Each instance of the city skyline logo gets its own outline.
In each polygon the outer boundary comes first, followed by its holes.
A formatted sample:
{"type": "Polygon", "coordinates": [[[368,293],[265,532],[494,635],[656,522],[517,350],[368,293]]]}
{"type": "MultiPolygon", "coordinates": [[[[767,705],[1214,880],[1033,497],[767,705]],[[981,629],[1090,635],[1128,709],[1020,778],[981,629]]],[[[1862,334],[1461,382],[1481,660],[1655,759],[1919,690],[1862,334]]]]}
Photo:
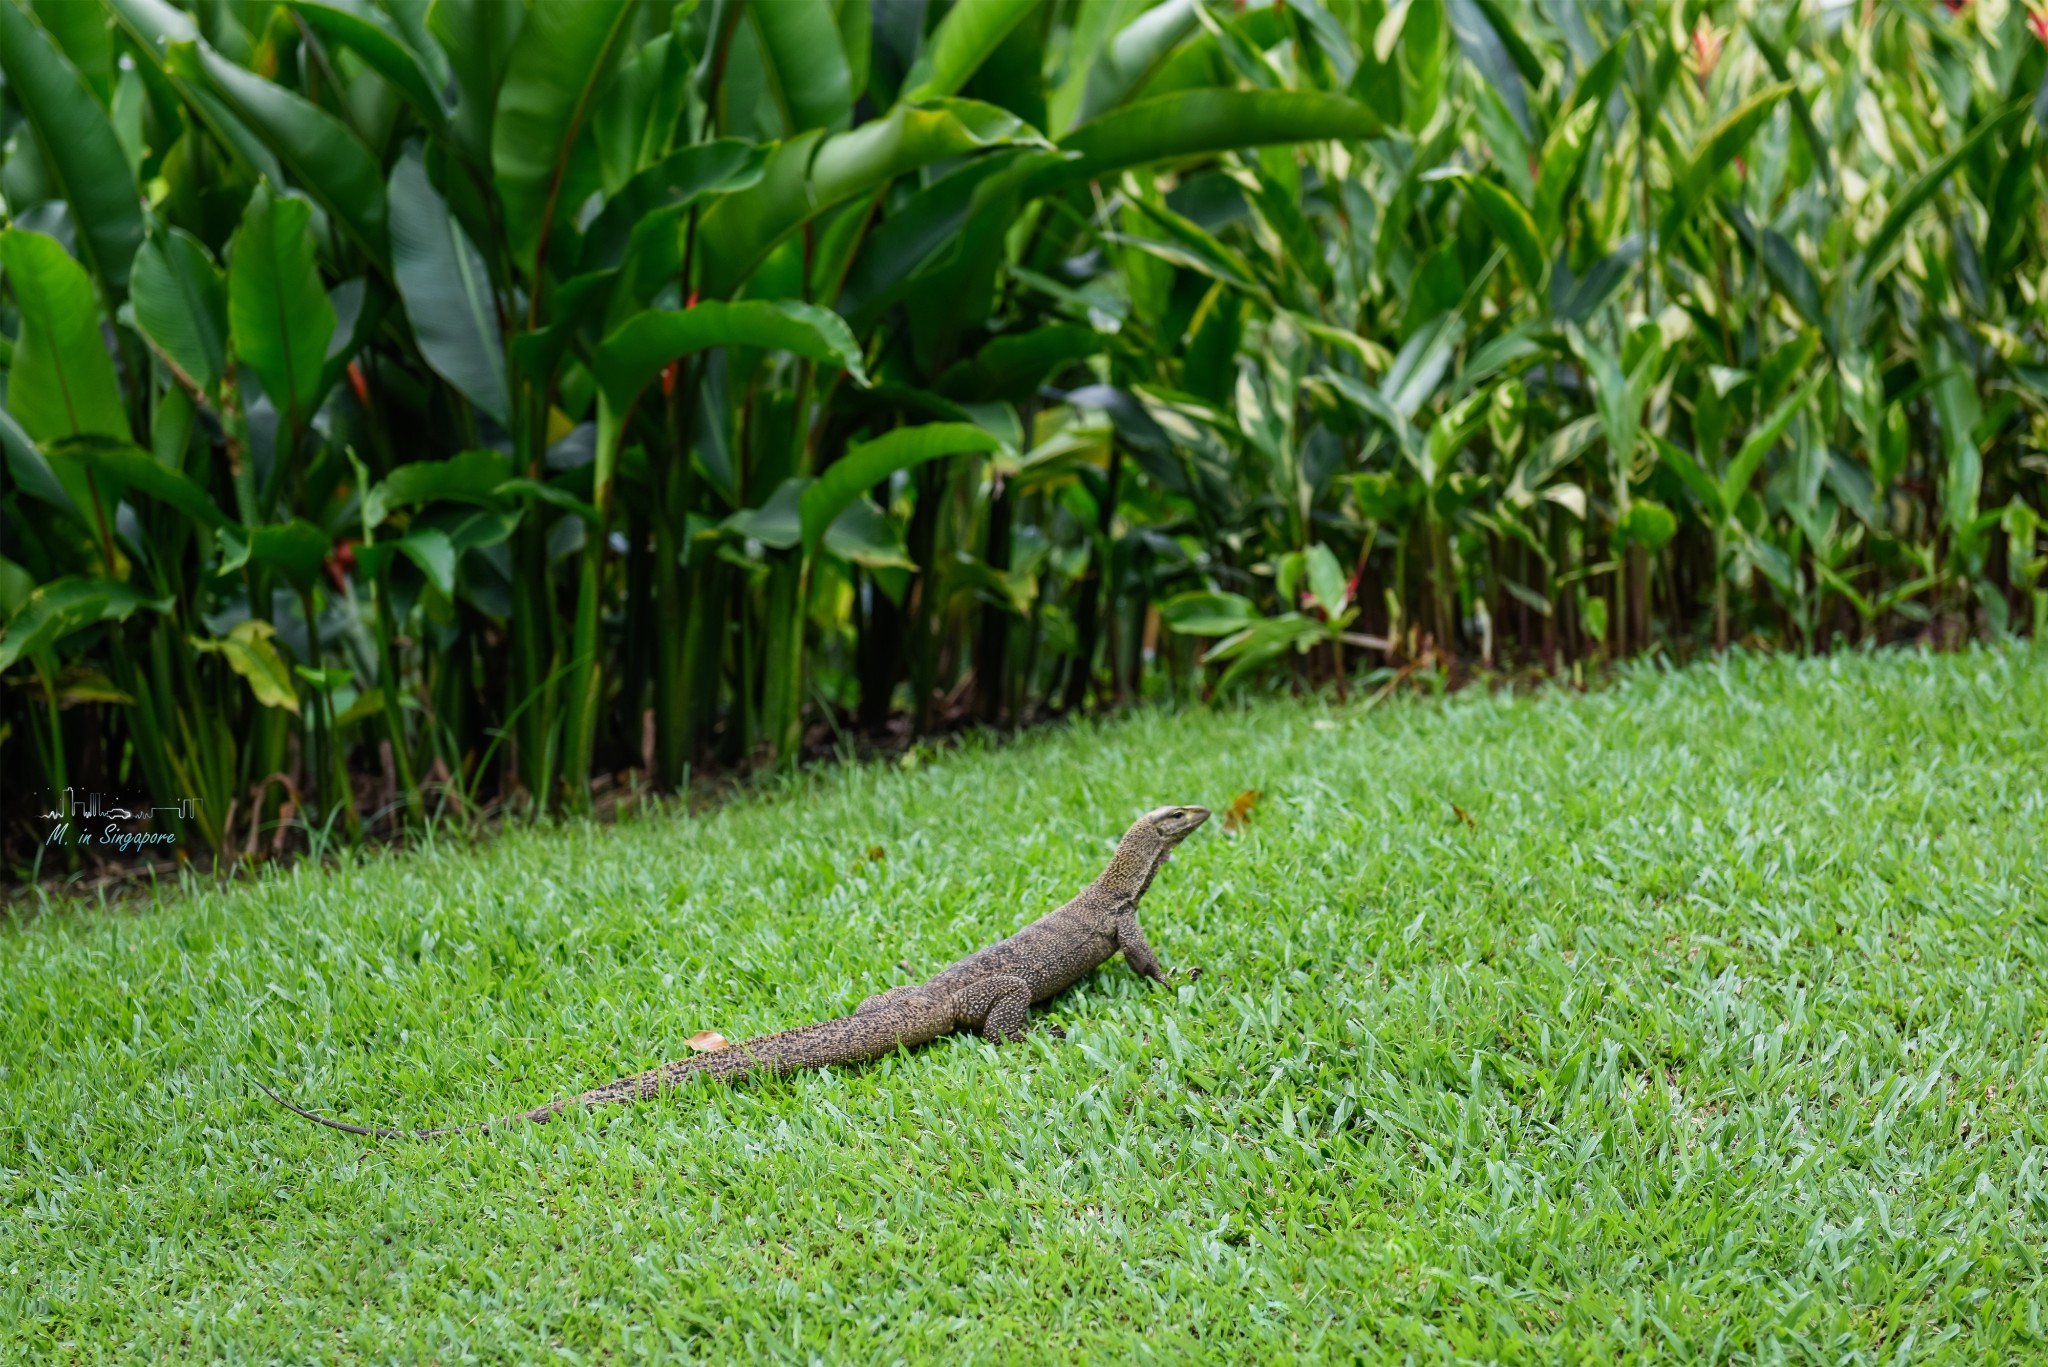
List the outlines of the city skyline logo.
{"type": "Polygon", "coordinates": [[[175,845],[178,841],[176,829],[160,829],[174,819],[189,822],[204,799],[186,797],[173,804],[148,805],[146,800],[66,787],[58,797],[53,809],[42,814],[52,825],[43,842],[46,846],[89,846],[120,850],[123,854],[150,847],[175,845]],[[135,823],[147,823],[145,828],[137,829],[135,823]]]}

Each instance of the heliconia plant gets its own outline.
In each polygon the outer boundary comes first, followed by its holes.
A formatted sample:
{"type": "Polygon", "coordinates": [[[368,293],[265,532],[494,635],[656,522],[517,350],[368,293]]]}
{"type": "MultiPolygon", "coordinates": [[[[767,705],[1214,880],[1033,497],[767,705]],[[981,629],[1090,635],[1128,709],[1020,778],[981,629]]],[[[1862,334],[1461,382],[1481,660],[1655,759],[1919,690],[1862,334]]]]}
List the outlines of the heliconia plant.
{"type": "Polygon", "coordinates": [[[15,818],[67,785],[127,785],[179,810],[186,847],[244,854],[497,812],[583,811],[618,774],[668,792],[703,765],[792,764],[819,735],[1013,721],[1104,701],[1472,668],[1560,673],[1645,652],[2038,634],[2048,616],[2048,370],[2041,187],[2048,48],[2026,7],[1729,0],[1284,0],[1274,5],[1010,0],[0,0],[0,371],[0,744],[15,818]]]}

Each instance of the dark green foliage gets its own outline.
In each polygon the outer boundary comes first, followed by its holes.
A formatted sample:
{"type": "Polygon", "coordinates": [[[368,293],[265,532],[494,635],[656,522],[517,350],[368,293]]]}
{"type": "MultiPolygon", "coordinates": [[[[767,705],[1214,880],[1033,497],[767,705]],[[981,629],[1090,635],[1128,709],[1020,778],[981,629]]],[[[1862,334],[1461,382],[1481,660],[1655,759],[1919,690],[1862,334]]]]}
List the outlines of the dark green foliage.
{"type": "Polygon", "coordinates": [[[2042,47],[2022,6],[1861,6],[1289,0],[1283,6],[609,0],[412,4],[0,0],[3,409],[0,413],[0,739],[17,842],[56,786],[146,788],[155,804],[203,797],[185,848],[244,851],[488,810],[581,809],[618,778],[669,789],[706,764],[775,763],[904,710],[924,728],[1285,677],[1343,688],[1356,667],[1549,671],[1749,639],[1810,651],[1867,639],[1998,637],[2041,629],[2048,392],[2041,310],[2042,47]]]}

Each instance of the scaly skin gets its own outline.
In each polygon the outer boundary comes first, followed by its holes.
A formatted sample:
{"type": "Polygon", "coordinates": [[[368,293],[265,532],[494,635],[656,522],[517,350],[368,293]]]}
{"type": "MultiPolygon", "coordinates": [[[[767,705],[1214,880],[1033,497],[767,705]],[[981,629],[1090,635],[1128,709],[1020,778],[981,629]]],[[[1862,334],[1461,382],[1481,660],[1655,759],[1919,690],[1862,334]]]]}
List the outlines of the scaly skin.
{"type": "Polygon", "coordinates": [[[729,1082],[755,1073],[785,1074],[801,1069],[866,1062],[962,1030],[977,1030],[991,1042],[1016,1042],[1026,1035],[1029,1006],[1052,998],[1121,951],[1133,971],[1162,984],[1168,981],[1138,924],[1136,906],[1177,844],[1209,818],[1207,808],[1169,805],[1146,814],[1129,829],[1104,872],[1071,901],[999,943],[970,954],[923,984],[897,987],[865,999],[852,1015],[743,1041],[723,1051],[687,1058],[530,1110],[488,1121],[431,1130],[384,1129],[354,1125],[305,1111],[259,1083],[263,1091],[285,1108],[328,1127],[373,1137],[428,1138],[519,1122],[543,1123],[566,1110],[649,1099],[696,1076],[729,1082]]]}

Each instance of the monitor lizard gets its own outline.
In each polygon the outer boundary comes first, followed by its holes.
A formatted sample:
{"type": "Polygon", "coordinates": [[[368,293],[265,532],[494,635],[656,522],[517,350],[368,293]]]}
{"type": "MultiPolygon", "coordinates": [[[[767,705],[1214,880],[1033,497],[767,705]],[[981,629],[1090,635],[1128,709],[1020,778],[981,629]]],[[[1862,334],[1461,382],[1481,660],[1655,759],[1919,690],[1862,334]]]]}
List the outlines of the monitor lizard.
{"type": "Polygon", "coordinates": [[[1026,1036],[1029,1006],[1050,999],[1120,952],[1139,975],[1164,985],[1168,980],[1137,922],[1137,905],[1176,846],[1210,817],[1201,806],[1165,806],[1147,813],[1129,828],[1104,871],[1068,903],[997,943],[968,955],[924,983],[900,986],[864,999],[852,1015],[745,1040],[722,1051],[682,1059],[540,1107],[491,1120],[429,1130],[365,1127],[322,1116],[297,1106],[260,1082],[255,1085],[283,1107],[327,1127],[378,1138],[428,1138],[522,1122],[543,1123],[570,1109],[650,1099],[697,1076],[726,1082],[751,1075],[864,1062],[962,1030],[975,1029],[991,1042],[1015,1042],[1026,1036]]]}

